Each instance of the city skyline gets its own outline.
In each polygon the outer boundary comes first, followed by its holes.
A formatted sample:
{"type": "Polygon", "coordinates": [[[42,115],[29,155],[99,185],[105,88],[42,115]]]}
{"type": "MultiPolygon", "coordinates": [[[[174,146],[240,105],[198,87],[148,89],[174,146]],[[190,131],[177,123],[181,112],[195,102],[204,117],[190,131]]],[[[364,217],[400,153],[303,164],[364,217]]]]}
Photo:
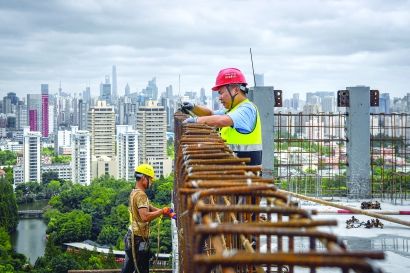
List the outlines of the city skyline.
{"type": "Polygon", "coordinates": [[[238,67],[244,71],[249,85],[253,86],[252,67],[248,50],[252,48],[255,73],[264,74],[265,84],[283,90],[285,98],[288,94],[321,91],[336,91],[350,86],[365,85],[396,97],[402,96],[409,91],[410,57],[410,3],[406,1],[305,1],[301,2],[265,1],[210,1],[195,3],[188,1],[169,2],[125,1],[120,2],[104,1],[1,1],[0,12],[3,24],[0,24],[0,92],[2,96],[10,92],[15,92],[20,96],[29,93],[37,93],[40,83],[48,83],[51,94],[58,89],[61,80],[63,91],[80,93],[89,85],[93,94],[97,93],[105,75],[111,75],[112,64],[116,66],[118,94],[123,95],[127,82],[134,93],[145,87],[148,80],[156,76],[159,91],[163,92],[167,86],[173,85],[176,95],[181,86],[181,92],[198,91],[203,87],[209,93],[218,71],[224,67],[238,67]]]}

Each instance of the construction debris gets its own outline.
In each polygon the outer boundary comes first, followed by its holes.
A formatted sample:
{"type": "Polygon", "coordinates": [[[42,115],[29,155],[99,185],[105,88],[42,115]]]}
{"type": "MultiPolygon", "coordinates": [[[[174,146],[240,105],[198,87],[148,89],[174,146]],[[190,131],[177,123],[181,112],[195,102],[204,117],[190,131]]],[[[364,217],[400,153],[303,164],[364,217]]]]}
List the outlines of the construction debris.
{"type": "Polygon", "coordinates": [[[366,201],[361,203],[361,209],[381,209],[381,206],[379,202],[377,201],[371,202],[373,201],[367,201],[366,203],[366,201]]]}
{"type": "Polygon", "coordinates": [[[353,216],[352,217],[352,218],[347,220],[346,223],[346,229],[364,227],[369,229],[372,228],[381,228],[381,230],[384,226],[384,224],[378,219],[371,219],[365,222],[366,221],[361,221],[353,216]]]}

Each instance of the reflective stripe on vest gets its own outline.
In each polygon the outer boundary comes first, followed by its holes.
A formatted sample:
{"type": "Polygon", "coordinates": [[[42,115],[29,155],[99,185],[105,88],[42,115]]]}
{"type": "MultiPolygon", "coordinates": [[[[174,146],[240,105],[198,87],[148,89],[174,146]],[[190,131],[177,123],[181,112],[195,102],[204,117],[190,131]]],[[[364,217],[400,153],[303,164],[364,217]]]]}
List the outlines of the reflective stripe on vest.
{"type": "MultiPolygon", "coordinates": [[[[223,127],[220,132],[222,139],[224,139],[229,147],[234,151],[242,152],[261,151],[262,149],[262,138],[260,118],[258,110],[256,106],[254,105],[256,109],[257,115],[256,119],[256,123],[253,129],[250,133],[242,133],[238,132],[235,128],[231,127],[223,127]]],[[[244,103],[252,103],[248,100],[250,99],[246,99],[240,103],[228,112],[233,112],[237,110],[238,107],[244,103]]]]}

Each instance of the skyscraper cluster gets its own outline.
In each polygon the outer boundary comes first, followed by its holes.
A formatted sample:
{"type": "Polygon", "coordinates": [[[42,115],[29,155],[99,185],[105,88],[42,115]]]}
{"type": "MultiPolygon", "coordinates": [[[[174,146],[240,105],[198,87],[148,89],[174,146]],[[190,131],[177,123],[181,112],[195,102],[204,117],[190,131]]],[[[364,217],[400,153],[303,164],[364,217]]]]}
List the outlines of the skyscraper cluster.
{"type": "MultiPolygon", "coordinates": [[[[133,92],[128,82],[121,91],[117,82],[117,68],[113,65],[111,75],[105,75],[96,96],[92,96],[91,87],[85,87],[81,93],[66,92],[60,84],[55,93],[51,91],[48,84],[40,84],[38,92],[31,92],[21,99],[13,92],[8,92],[0,104],[0,148],[15,151],[19,157],[17,165],[13,166],[15,184],[33,181],[41,182],[43,172],[55,172],[61,178],[85,185],[91,184],[92,179],[106,175],[133,181],[135,168],[138,164],[145,163],[153,164],[157,177],[170,175],[172,168],[172,161],[167,154],[167,131],[173,131],[173,115],[182,99],[182,96],[175,96],[172,85],[167,85],[161,95],[155,77],[148,81],[145,88],[139,91],[133,92]],[[55,156],[60,155],[69,156],[71,162],[61,163],[52,163],[51,156],[42,152],[45,147],[54,150],[55,156]]],[[[198,97],[194,91],[186,92],[195,102],[206,103],[207,99],[203,88],[198,97]]]]}

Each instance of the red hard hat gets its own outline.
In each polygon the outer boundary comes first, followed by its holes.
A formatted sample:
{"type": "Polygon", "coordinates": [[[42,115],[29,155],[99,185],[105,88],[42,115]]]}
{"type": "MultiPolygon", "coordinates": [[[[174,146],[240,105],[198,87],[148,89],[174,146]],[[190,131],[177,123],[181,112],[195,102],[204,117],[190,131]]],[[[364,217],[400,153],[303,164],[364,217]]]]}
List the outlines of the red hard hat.
{"type": "Polygon", "coordinates": [[[218,91],[222,86],[230,84],[241,84],[246,86],[247,84],[245,77],[241,71],[239,69],[235,68],[226,68],[221,70],[218,74],[216,78],[215,86],[211,89],[214,91],[218,91]]]}

